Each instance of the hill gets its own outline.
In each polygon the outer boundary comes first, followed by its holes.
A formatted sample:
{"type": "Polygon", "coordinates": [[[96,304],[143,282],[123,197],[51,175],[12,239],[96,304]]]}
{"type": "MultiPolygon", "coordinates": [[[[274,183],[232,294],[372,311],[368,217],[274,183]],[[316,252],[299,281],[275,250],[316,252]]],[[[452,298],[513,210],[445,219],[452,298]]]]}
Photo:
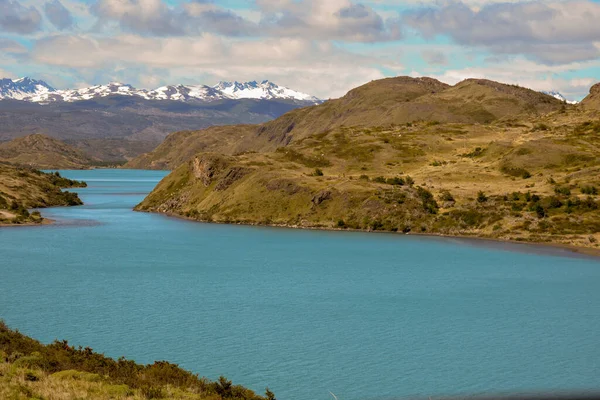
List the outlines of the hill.
{"type": "Polygon", "coordinates": [[[43,169],[79,169],[86,168],[95,161],[82,152],[56,139],[40,134],[35,134],[15,139],[9,142],[0,143],[0,161],[26,166],[43,169]]]}
{"type": "Polygon", "coordinates": [[[0,320],[0,399],[101,399],[136,399],[213,400],[229,399],[236,400],[275,400],[274,396],[267,388],[267,396],[263,397],[244,387],[235,385],[222,376],[217,382],[212,382],[166,361],[158,361],[148,365],[141,365],[123,358],[115,360],[95,352],[89,347],[84,348],[71,346],[67,341],[55,341],[49,345],[45,345],[16,331],[10,329],[0,320]]]}
{"type": "MultiPolygon", "coordinates": [[[[354,126],[330,124],[328,129],[314,129],[311,133],[291,137],[287,145],[261,152],[201,152],[175,169],[136,209],[140,211],[160,212],[203,221],[333,229],[352,229],[483,237],[506,240],[558,243],[593,249],[599,248],[600,233],[600,127],[593,113],[517,87],[470,80],[438,92],[419,96],[406,102],[424,101],[458,105],[458,93],[468,93],[462,105],[476,104],[494,117],[491,122],[444,122],[430,120],[372,126],[369,121],[354,126]]],[[[325,105],[294,111],[293,115],[320,112],[325,105]]],[[[265,125],[282,123],[289,115],[256,128],[250,135],[260,132],[265,125]]],[[[314,121],[298,121],[298,126],[307,126],[314,121]]],[[[471,114],[468,109],[455,118],[471,114]]]]}
{"type": "MultiPolygon", "coordinates": [[[[463,123],[467,124],[488,123],[506,118],[534,117],[563,108],[566,104],[551,96],[528,89],[484,80],[466,80],[453,87],[431,78],[398,77],[374,81],[352,90],[340,99],[330,100],[320,105],[294,110],[272,121],[257,125],[254,130],[235,126],[220,128],[218,135],[227,138],[223,144],[213,150],[227,155],[251,151],[271,151],[306,137],[343,126],[364,127],[391,126],[422,121],[441,123],[463,123]]],[[[155,154],[146,155],[133,161],[125,167],[147,167],[178,164],[174,158],[163,158],[169,154],[180,154],[184,151],[183,144],[188,145],[192,142],[189,138],[194,135],[193,146],[197,149],[203,149],[212,140],[213,131],[185,132],[186,140],[172,138],[161,146],[155,154]]]]}
{"type": "Polygon", "coordinates": [[[590,88],[590,92],[588,96],[582,100],[581,105],[586,109],[591,110],[600,111],[600,82],[590,88]]]}
{"type": "Polygon", "coordinates": [[[27,224],[35,224],[45,222],[39,212],[30,213],[27,209],[57,206],[71,206],[83,204],[76,193],[60,190],[64,188],[79,187],[85,187],[86,183],[70,180],[62,177],[57,173],[53,174],[45,173],[35,169],[18,167],[0,162],[0,225],[27,224]]]}

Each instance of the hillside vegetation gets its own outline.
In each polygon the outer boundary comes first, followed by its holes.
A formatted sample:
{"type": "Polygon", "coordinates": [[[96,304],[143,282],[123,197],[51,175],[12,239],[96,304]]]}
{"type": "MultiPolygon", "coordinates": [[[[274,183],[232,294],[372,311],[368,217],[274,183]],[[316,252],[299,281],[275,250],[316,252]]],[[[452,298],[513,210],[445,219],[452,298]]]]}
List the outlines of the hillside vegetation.
{"type": "Polygon", "coordinates": [[[77,194],[62,190],[62,188],[85,187],[86,183],[71,180],[63,177],[57,173],[51,174],[30,168],[18,167],[0,162],[0,225],[13,224],[36,224],[45,222],[38,211],[30,213],[27,209],[36,208],[42,208],[54,206],[68,206],[81,205],[82,203],[77,194]]]}
{"type": "Polygon", "coordinates": [[[216,383],[181,369],[177,365],[161,360],[148,365],[141,365],[123,358],[115,360],[95,352],[91,349],[71,346],[67,341],[56,341],[49,345],[45,345],[18,332],[10,329],[0,320],[0,398],[15,400],[39,399],[58,400],[93,399],[101,400],[116,399],[133,399],[216,400],[227,399],[238,400],[275,400],[274,394],[267,389],[266,397],[259,396],[249,389],[233,384],[222,376],[216,383]]]}
{"type": "Polygon", "coordinates": [[[23,137],[14,139],[8,142],[0,143],[0,161],[7,162],[14,164],[36,168],[45,169],[79,169],[88,168],[94,161],[80,150],[68,145],[61,141],[42,134],[34,134],[23,137]]]}
{"type": "Polygon", "coordinates": [[[224,154],[234,154],[251,151],[271,151],[309,136],[344,126],[367,127],[393,126],[425,121],[440,123],[486,124],[505,118],[527,118],[559,110],[565,105],[553,97],[524,88],[483,80],[466,80],[453,87],[431,78],[398,77],[374,81],[352,90],[340,99],[330,100],[320,105],[294,110],[272,121],[258,125],[235,125],[196,131],[188,131],[171,134],[155,151],[137,158],[126,164],[126,168],[172,169],[197,152],[208,151],[224,154]]]}
{"type": "MultiPolygon", "coordinates": [[[[350,92],[345,98],[318,106],[294,111],[270,123],[256,127],[222,128],[234,140],[230,132],[237,132],[243,138],[233,145],[213,146],[187,160],[166,177],[136,209],[142,211],[162,212],[202,221],[335,229],[348,229],[473,236],[522,241],[551,242],[597,249],[600,238],[600,123],[598,110],[566,105],[548,96],[522,88],[472,79],[446,89],[433,81],[398,78],[369,84],[350,92]],[[385,87],[389,87],[391,102],[353,126],[329,121],[326,129],[317,129],[318,124],[306,115],[316,116],[344,102],[357,102],[354,109],[369,108],[374,101],[369,96],[361,102],[362,93],[377,89],[377,96],[386,97],[385,87]],[[455,107],[456,113],[438,114],[401,123],[406,104],[439,105],[440,111],[455,107]],[[233,148],[257,136],[255,151],[237,152],[233,148]],[[408,82],[408,95],[401,97],[402,82],[408,82]],[[277,130],[287,123],[293,124],[291,129],[277,130]],[[422,84],[428,94],[418,95],[422,84]],[[268,138],[259,136],[269,131],[268,138]]],[[[187,147],[192,148],[206,142],[205,133],[186,133],[187,147]]],[[[165,155],[176,154],[171,145],[180,143],[181,133],[170,136],[172,143],[164,145],[165,155]]],[[[173,166],[186,158],[191,151],[173,162],[173,166]]]]}

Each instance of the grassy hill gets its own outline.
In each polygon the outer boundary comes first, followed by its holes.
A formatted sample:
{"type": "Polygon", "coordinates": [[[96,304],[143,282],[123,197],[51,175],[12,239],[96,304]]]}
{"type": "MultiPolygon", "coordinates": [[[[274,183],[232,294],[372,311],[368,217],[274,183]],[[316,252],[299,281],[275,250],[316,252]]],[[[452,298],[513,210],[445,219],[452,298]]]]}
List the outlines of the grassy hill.
{"type": "Polygon", "coordinates": [[[275,400],[274,396],[267,388],[267,396],[263,397],[222,377],[215,383],[165,361],[160,361],[147,365],[141,365],[126,359],[113,360],[88,348],[70,346],[67,341],[56,341],[49,345],[45,345],[18,332],[10,329],[0,320],[0,398],[17,400],[40,399],[72,400],[79,399],[163,399],[186,400],[275,400]]]}
{"type": "MultiPolygon", "coordinates": [[[[427,98],[447,104],[475,105],[493,116],[488,123],[427,120],[380,125],[339,125],[292,137],[287,145],[268,151],[239,153],[224,151],[201,152],[174,170],[136,209],[142,211],[162,212],[198,220],[229,223],[262,224],[310,228],[350,229],[472,236],[521,241],[550,242],[598,249],[600,238],[600,122],[595,111],[580,107],[570,107],[547,96],[521,88],[478,80],[469,80],[452,87],[404,101],[410,103],[427,98]]],[[[299,113],[315,113],[325,105],[294,111],[271,123],[294,120],[299,113]]],[[[187,133],[188,147],[193,148],[198,133],[187,133]]],[[[296,127],[314,123],[299,121],[296,127]]],[[[254,134],[269,124],[256,127],[254,134]]],[[[242,134],[251,128],[243,127],[242,134]]]]}
{"type": "Polygon", "coordinates": [[[192,152],[209,151],[225,154],[234,154],[252,151],[271,151],[307,137],[344,126],[369,127],[392,126],[423,121],[446,123],[463,123],[468,124],[489,123],[509,117],[533,117],[559,110],[566,105],[550,96],[524,88],[485,80],[466,80],[453,87],[431,78],[398,77],[374,81],[352,90],[342,98],[328,101],[320,105],[294,110],[272,121],[254,126],[228,126],[192,132],[188,131],[173,134],[153,152],[137,158],[124,166],[128,168],[172,168],[187,158],[192,152]]]}
{"type": "Polygon", "coordinates": [[[582,100],[581,105],[584,108],[590,110],[600,111],[600,83],[599,83],[591,87],[590,92],[588,96],[582,100]]]}
{"type": "Polygon", "coordinates": [[[77,194],[61,190],[62,188],[79,187],[85,187],[86,183],[70,180],[62,177],[58,174],[49,174],[30,168],[18,167],[0,162],[0,225],[25,224],[33,224],[45,222],[39,212],[30,213],[27,209],[57,206],[70,206],[83,204],[77,194]]]}
{"type": "Polygon", "coordinates": [[[44,169],[80,169],[89,167],[94,161],[81,151],[54,138],[40,134],[35,134],[15,139],[8,142],[0,143],[0,161],[9,162],[14,164],[44,169]]]}

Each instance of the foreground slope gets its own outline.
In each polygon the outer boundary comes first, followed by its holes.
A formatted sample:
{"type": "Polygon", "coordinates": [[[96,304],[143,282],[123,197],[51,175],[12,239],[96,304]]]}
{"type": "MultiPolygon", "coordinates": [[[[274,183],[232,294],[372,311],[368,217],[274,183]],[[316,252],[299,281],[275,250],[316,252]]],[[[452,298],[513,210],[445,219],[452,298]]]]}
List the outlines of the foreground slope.
{"type": "MultiPolygon", "coordinates": [[[[174,170],[136,209],[142,211],[160,212],[206,221],[315,228],[377,230],[435,234],[475,236],[510,240],[558,243],[598,249],[600,238],[600,124],[594,111],[559,104],[558,110],[546,113],[556,108],[553,100],[514,87],[525,103],[532,102],[535,112],[523,112],[527,107],[514,107],[516,100],[509,102],[511,112],[489,123],[468,123],[425,121],[379,126],[341,126],[315,131],[273,151],[240,153],[236,155],[220,152],[200,153],[174,170]]],[[[467,93],[473,93],[473,102],[478,102],[508,88],[494,84],[466,81],[467,93]],[[483,98],[473,87],[488,94],[483,98]]],[[[507,109],[503,102],[496,99],[486,105],[486,110],[507,109]]],[[[459,85],[433,96],[456,96],[463,86],[459,85]]]]}
{"type": "Polygon", "coordinates": [[[447,123],[489,123],[509,117],[534,117],[564,108],[564,103],[551,96],[527,89],[485,80],[466,80],[453,87],[431,78],[398,77],[374,81],[352,90],[340,99],[330,100],[320,105],[293,110],[274,120],[251,128],[238,126],[221,127],[217,132],[213,129],[173,134],[154,152],[134,160],[125,167],[146,168],[174,167],[181,161],[177,154],[202,151],[206,148],[219,153],[233,154],[251,151],[271,151],[309,136],[344,126],[365,127],[389,126],[424,121],[447,123]]]}
{"type": "Polygon", "coordinates": [[[38,212],[29,213],[28,209],[56,206],[71,206],[83,204],[77,194],[61,190],[62,188],[85,187],[85,183],[71,180],[61,177],[58,173],[52,174],[44,173],[36,169],[18,167],[0,162],[0,225],[13,224],[42,223],[44,220],[38,212]]]}
{"type": "Polygon", "coordinates": [[[242,400],[274,400],[273,394],[267,390],[267,397],[263,397],[222,377],[215,383],[165,361],[160,361],[147,365],[141,365],[123,358],[115,360],[95,352],[91,349],[71,346],[65,341],[56,341],[49,345],[45,345],[18,332],[10,329],[0,320],[0,399],[58,399],[63,400],[88,399],[134,399],[219,400],[223,399],[242,400]]]}
{"type": "Polygon", "coordinates": [[[35,134],[15,139],[9,142],[0,143],[0,161],[8,162],[20,165],[43,169],[79,169],[86,168],[95,161],[79,150],[60,141],[45,135],[38,134],[35,134]]]}

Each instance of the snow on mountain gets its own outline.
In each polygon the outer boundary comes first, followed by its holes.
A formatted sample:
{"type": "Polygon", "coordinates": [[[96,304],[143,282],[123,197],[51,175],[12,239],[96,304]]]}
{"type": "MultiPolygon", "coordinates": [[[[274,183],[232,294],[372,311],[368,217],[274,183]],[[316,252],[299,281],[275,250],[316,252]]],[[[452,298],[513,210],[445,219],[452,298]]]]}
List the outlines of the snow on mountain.
{"type": "Polygon", "coordinates": [[[0,99],[4,99],[6,98],[18,100],[24,100],[32,96],[36,96],[55,91],[56,90],[41,80],[36,80],[26,77],[15,80],[7,79],[0,79],[0,99]]]}
{"type": "Polygon", "coordinates": [[[238,99],[244,98],[265,99],[272,99],[274,98],[318,102],[320,101],[316,97],[287,88],[279,86],[267,80],[263,80],[260,84],[255,81],[242,83],[238,82],[221,82],[213,87],[230,97],[238,99]]]}
{"type": "Polygon", "coordinates": [[[242,83],[236,82],[221,82],[213,87],[204,85],[175,85],[163,86],[153,90],[137,89],[130,85],[117,82],[112,82],[105,85],[98,85],[79,89],[57,90],[51,87],[42,81],[38,81],[28,78],[22,78],[17,80],[5,79],[0,79],[0,99],[11,99],[42,103],[46,103],[58,101],[72,102],[104,97],[112,95],[137,96],[149,100],[159,100],[188,101],[192,100],[211,101],[227,99],[272,99],[293,100],[317,103],[321,101],[315,97],[280,86],[266,80],[260,83],[254,81],[242,83]]]}
{"type": "Polygon", "coordinates": [[[562,94],[556,91],[542,91],[542,93],[549,95],[557,99],[567,103],[570,104],[576,104],[579,102],[575,101],[570,101],[565,98],[562,94]]]}

